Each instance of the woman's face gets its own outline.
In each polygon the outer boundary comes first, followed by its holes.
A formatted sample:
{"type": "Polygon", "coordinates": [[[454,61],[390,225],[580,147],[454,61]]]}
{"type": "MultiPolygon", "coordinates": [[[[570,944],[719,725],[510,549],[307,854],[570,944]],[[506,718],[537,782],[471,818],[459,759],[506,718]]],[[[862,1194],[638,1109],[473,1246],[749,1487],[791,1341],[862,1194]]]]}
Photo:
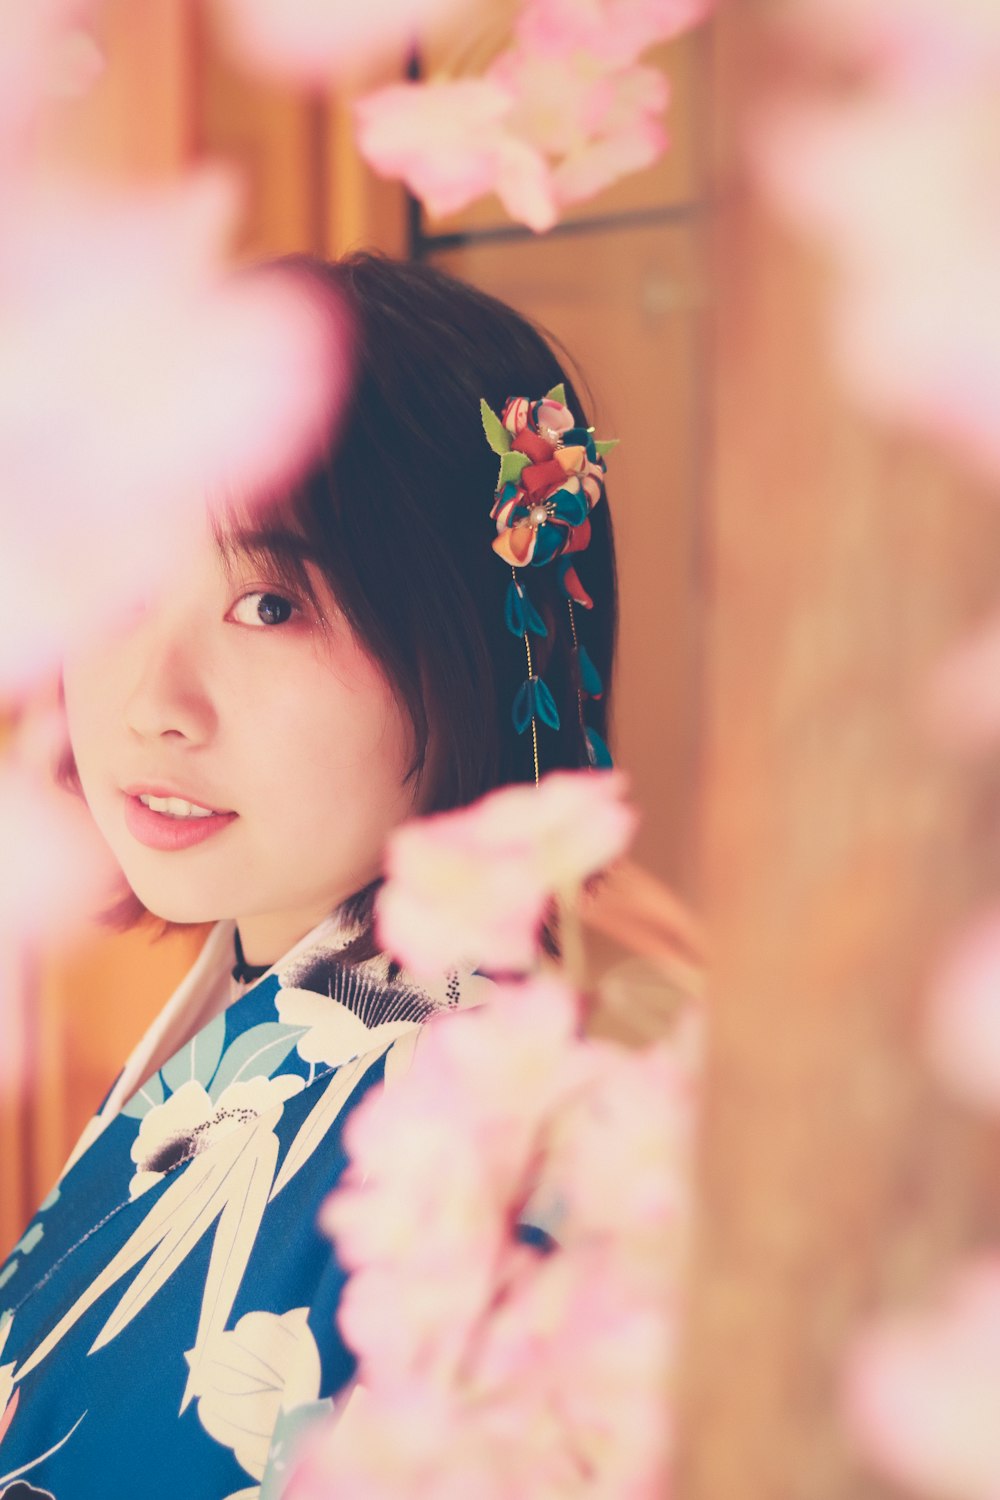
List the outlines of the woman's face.
{"type": "Polygon", "coordinates": [[[247,962],[272,963],[340,901],[381,873],[385,836],[415,808],[413,782],[402,785],[411,754],[410,722],[380,668],[370,659],[337,609],[315,564],[307,565],[320,598],[329,602],[330,629],[325,635],[307,600],[290,599],[287,588],[238,559],[234,582],[229,579],[208,524],[167,584],[128,619],[65,658],[63,677],[68,729],[80,781],[92,815],[136,895],[157,916],[177,923],[237,918],[247,962]],[[227,816],[184,820],[141,806],[139,793],[168,793],[227,816]]]}

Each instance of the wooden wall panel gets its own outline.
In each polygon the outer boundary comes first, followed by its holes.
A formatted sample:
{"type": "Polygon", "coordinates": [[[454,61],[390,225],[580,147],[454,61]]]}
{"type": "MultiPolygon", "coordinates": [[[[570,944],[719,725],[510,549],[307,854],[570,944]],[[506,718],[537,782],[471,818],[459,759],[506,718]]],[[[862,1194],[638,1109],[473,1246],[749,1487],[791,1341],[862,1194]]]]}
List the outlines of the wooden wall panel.
{"type": "Polygon", "coordinates": [[[699,542],[707,460],[706,398],[708,318],[703,227],[694,219],[689,224],[618,228],[559,239],[548,237],[509,244],[473,243],[434,257],[436,262],[508,301],[565,342],[594,392],[593,420],[599,434],[620,437],[621,445],[609,458],[608,499],[614,518],[619,579],[621,631],[612,708],[612,748],[618,764],[627,771],[642,819],[633,850],[636,860],[690,899],[696,895],[694,796],[699,754],[699,684],[703,607],[699,578],[699,542]]]}

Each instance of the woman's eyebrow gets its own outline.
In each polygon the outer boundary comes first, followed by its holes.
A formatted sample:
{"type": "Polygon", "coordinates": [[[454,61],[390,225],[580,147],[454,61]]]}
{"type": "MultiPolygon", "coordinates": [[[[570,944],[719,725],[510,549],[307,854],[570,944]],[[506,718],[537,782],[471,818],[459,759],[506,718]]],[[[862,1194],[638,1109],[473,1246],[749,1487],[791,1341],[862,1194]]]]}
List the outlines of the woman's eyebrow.
{"type": "Polygon", "coordinates": [[[253,529],[243,529],[217,536],[224,569],[230,580],[241,563],[258,564],[267,558],[286,563],[292,567],[296,574],[301,574],[307,562],[320,566],[316,552],[311,542],[300,534],[278,526],[265,526],[253,529]]]}
{"type": "Polygon", "coordinates": [[[318,563],[319,559],[311,542],[300,534],[280,527],[263,527],[258,529],[241,531],[228,540],[228,546],[237,554],[254,554],[268,552],[304,562],[318,563]]]}

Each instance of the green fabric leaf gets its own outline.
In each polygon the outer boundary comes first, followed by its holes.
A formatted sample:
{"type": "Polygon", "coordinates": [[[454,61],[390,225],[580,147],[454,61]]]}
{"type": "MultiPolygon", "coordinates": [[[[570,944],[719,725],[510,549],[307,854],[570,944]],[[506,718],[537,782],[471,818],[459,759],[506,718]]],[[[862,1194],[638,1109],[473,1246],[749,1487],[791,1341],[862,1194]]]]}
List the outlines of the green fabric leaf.
{"type": "Polygon", "coordinates": [[[511,450],[503,454],[501,461],[499,480],[499,487],[512,482],[516,484],[519,480],[524,469],[531,464],[531,460],[527,454],[511,450]]]}
{"type": "Polygon", "coordinates": [[[621,439],[617,439],[599,440],[595,441],[594,445],[599,456],[605,456],[611,452],[619,443],[621,439]]]}
{"type": "Polygon", "coordinates": [[[563,382],[559,382],[546,393],[545,399],[553,401],[565,406],[566,404],[566,396],[565,387],[563,382]]]}
{"type": "Polygon", "coordinates": [[[504,426],[500,419],[483,398],[480,403],[482,423],[487,440],[493,451],[502,456],[511,450],[513,440],[512,436],[504,426]]]}

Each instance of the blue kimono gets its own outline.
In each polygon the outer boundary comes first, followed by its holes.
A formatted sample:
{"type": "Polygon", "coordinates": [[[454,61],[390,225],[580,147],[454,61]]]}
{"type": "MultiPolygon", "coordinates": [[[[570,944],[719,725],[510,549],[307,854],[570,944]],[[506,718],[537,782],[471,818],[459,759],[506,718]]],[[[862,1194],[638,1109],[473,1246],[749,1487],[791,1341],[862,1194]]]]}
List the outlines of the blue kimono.
{"type": "Polygon", "coordinates": [[[326,1417],[354,1374],[354,1359],[334,1324],[344,1273],[315,1220],[345,1166],[343,1122],[359,1100],[407,1066],[422,1022],[436,1011],[482,1003],[494,987],[485,975],[452,972],[431,986],[404,973],[390,984],[382,956],[352,967],[336,962],[349,936],[331,917],[322,922],[255,984],[209,1020],[145,1082],[142,1065],[211,991],[232,962],[233,922],[217,922],[190,973],[135,1051],[78,1143],[66,1168],[0,1271],[0,1500],[167,1500],[275,1500],[287,1478],[296,1442],[309,1425],[326,1417]]]}

